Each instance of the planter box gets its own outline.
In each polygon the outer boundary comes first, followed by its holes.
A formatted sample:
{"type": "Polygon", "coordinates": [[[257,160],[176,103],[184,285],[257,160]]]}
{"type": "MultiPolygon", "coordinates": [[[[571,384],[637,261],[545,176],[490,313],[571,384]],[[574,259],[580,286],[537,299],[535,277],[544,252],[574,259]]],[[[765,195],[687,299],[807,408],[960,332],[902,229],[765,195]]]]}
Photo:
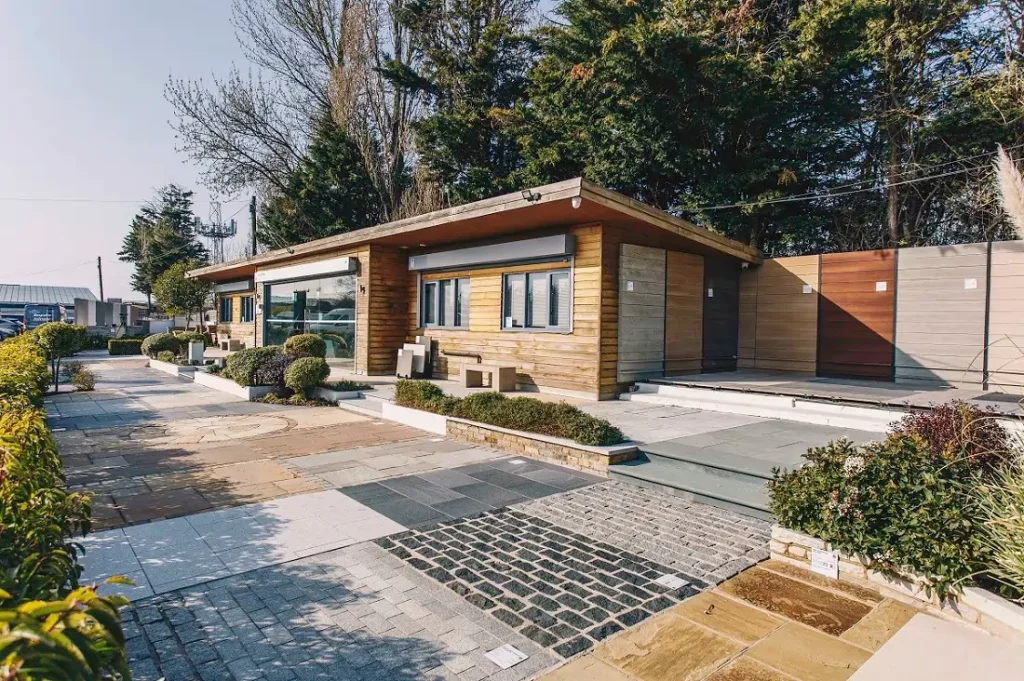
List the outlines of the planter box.
{"type": "Polygon", "coordinates": [[[150,359],[148,363],[149,367],[174,376],[185,376],[190,377],[201,367],[191,366],[182,366],[175,364],[161,361],[154,359],[150,359]]]}
{"type": "Polygon", "coordinates": [[[240,386],[232,380],[212,374],[207,371],[195,371],[193,380],[197,383],[242,399],[249,400],[262,397],[273,391],[273,387],[265,386],[258,386],[250,387],[240,386]]]}
{"type": "Polygon", "coordinates": [[[309,392],[310,396],[319,399],[335,402],[345,400],[357,399],[363,396],[360,391],[339,391],[323,387],[316,387],[309,392]]]}
{"type": "Polygon", "coordinates": [[[448,417],[421,410],[404,407],[390,402],[383,402],[381,416],[386,419],[398,422],[408,426],[443,436],[448,434],[448,417]]]}
{"type": "MultiPolygon", "coordinates": [[[[944,617],[959,620],[977,626],[998,637],[1024,644],[1024,608],[983,589],[975,587],[967,587],[955,597],[940,602],[934,595],[926,596],[921,577],[908,573],[900,578],[892,578],[872,569],[870,560],[839,552],[839,581],[847,582],[871,589],[889,597],[916,605],[944,617]]],[[[771,557],[809,570],[811,549],[830,549],[825,541],[777,525],[772,528],[770,545],[771,557]]]]}

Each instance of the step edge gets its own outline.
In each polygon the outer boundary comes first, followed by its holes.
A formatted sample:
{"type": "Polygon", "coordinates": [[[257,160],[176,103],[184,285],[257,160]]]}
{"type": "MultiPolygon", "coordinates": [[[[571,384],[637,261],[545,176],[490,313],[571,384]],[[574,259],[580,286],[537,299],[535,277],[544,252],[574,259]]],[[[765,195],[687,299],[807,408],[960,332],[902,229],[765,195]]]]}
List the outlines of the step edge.
{"type": "Polygon", "coordinates": [[[769,512],[767,505],[761,506],[752,504],[749,500],[741,500],[723,493],[714,492],[702,489],[695,485],[683,485],[676,483],[670,483],[663,480],[654,479],[650,476],[636,473],[640,466],[632,466],[614,465],[609,467],[609,474],[613,473],[624,477],[633,478],[694,494],[698,494],[707,497],[762,512],[769,512]]]}

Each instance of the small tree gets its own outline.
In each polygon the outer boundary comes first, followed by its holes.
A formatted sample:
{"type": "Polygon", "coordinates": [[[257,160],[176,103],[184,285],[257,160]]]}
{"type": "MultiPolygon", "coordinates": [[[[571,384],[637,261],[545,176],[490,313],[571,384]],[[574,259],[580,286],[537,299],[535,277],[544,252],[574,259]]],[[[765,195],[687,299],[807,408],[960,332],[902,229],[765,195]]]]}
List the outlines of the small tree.
{"type": "Polygon", "coordinates": [[[54,391],[59,393],[60,362],[63,358],[73,355],[81,349],[82,337],[82,327],[62,322],[50,322],[38,327],[34,332],[35,340],[46,353],[50,366],[54,391]]]}
{"type": "Polygon", "coordinates": [[[192,312],[197,311],[200,322],[196,322],[199,329],[202,317],[202,311],[212,291],[211,284],[201,280],[187,277],[187,271],[203,266],[201,262],[194,260],[184,260],[171,265],[154,283],[153,292],[158,304],[170,315],[184,314],[187,318],[186,327],[191,319],[192,312]]]}

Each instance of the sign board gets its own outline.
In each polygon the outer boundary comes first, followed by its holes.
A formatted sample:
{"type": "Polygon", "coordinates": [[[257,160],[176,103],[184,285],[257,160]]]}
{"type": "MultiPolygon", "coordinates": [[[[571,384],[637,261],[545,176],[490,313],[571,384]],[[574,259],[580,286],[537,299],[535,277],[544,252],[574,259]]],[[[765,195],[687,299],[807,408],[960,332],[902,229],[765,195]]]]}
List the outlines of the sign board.
{"type": "Polygon", "coordinates": [[[507,669],[529,658],[526,654],[511,645],[507,644],[485,653],[485,657],[502,669],[507,669]]]}
{"type": "Polygon", "coordinates": [[[812,293],[812,286],[809,284],[804,284],[802,287],[802,293],[807,294],[812,293]]]}
{"type": "Polygon", "coordinates": [[[713,298],[714,296],[714,289],[712,288],[708,288],[707,291],[707,297],[709,298],[713,298]]]}
{"type": "Polygon", "coordinates": [[[838,579],[838,553],[834,551],[827,551],[815,548],[811,550],[811,571],[833,579],[838,579]]]}
{"type": "Polygon", "coordinates": [[[887,291],[887,281],[879,281],[875,283],[875,292],[883,292],[887,291]]]}
{"type": "Polygon", "coordinates": [[[634,282],[632,281],[627,281],[626,284],[626,290],[629,291],[633,291],[634,289],[634,282]]]}
{"type": "Polygon", "coordinates": [[[964,278],[964,289],[967,290],[977,289],[978,285],[977,284],[977,279],[973,278],[964,278]]]}
{"type": "Polygon", "coordinates": [[[668,574],[664,574],[653,582],[670,589],[675,590],[680,589],[689,583],[676,575],[668,574]]]}

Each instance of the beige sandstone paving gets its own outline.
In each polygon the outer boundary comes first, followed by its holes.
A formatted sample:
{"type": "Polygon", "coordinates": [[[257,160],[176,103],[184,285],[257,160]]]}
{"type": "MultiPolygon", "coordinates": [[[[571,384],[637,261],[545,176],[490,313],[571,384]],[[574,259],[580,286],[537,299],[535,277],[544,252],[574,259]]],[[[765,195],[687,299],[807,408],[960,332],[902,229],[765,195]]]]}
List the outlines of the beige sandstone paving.
{"type": "Polygon", "coordinates": [[[802,681],[845,681],[871,656],[871,652],[796,623],[788,623],[750,649],[747,656],[791,675],[802,681]]]}
{"type": "Polygon", "coordinates": [[[845,632],[840,638],[844,640],[875,652],[917,614],[917,610],[898,601],[886,599],[859,622],[845,632]]]}

